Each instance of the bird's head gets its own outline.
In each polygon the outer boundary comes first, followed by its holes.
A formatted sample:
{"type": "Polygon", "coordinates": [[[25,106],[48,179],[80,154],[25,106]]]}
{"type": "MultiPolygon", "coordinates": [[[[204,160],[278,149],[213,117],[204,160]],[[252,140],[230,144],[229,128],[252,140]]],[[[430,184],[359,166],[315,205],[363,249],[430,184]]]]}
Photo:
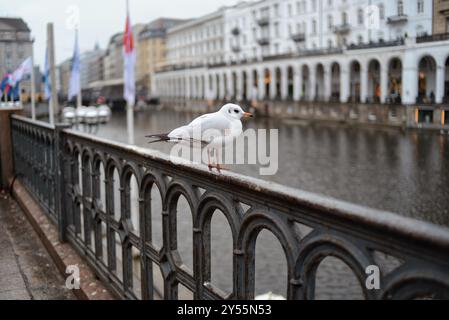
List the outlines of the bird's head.
{"type": "Polygon", "coordinates": [[[224,114],[227,117],[240,120],[240,119],[245,118],[253,117],[254,116],[250,113],[243,111],[243,109],[239,106],[235,104],[225,104],[220,110],[220,112],[224,114]]]}

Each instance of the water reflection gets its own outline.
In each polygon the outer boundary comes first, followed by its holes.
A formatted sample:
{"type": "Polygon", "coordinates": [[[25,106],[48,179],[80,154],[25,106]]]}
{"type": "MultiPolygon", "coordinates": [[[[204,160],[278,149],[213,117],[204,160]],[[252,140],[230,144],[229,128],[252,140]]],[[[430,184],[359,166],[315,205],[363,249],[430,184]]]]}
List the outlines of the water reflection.
{"type": "MultiPolygon", "coordinates": [[[[316,124],[300,121],[282,121],[274,119],[255,119],[243,125],[247,128],[279,129],[279,170],[275,176],[259,176],[259,168],[255,165],[246,165],[232,166],[233,171],[290,186],[375,208],[396,212],[402,215],[413,217],[449,227],[449,135],[442,135],[438,132],[412,131],[369,127],[353,127],[340,124],[316,124]]],[[[198,115],[163,111],[148,111],[135,114],[136,144],[143,147],[148,147],[146,134],[164,132],[188,122],[198,115]]],[[[114,113],[110,123],[101,128],[98,135],[126,143],[126,122],[124,113],[114,113]]],[[[171,150],[169,144],[152,144],[151,147],[167,153],[171,150]]]]}

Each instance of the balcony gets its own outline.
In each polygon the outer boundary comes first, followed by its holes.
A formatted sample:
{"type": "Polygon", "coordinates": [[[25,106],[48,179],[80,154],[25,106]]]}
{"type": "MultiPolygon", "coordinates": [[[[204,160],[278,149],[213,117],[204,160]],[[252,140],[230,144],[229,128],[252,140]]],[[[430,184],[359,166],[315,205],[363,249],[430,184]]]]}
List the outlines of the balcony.
{"type": "Polygon", "coordinates": [[[240,34],[240,29],[238,27],[234,27],[231,31],[232,35],[235,36],[239,36],[240,34]]]}
{"type": "Polygon", "coordinates": [[[258,37],[257,42],[260,46],[264,46],[269,45],[270,41],[268,36],[264,36],[259,38],[258,37]]]}
{"type": "Polygon", "coordinates": [[[263,57],[263,61],[270,61],[277,60],[288,59],[294,57],[293,54],[289,53],[285,53],[287,54],[281,54],[265,56],[263,57]]]}
{"type": "Polygon", "coordinates": [[[316,56],[334,54],[339,54],[343,53],[343,50],[340,48],[326,48],[322,49],[302,49],[298,50],[297,56],[299,57],[310,56],[316,56]]]}
{"type": "Polygon", "coordinates": [[[306,38],[304,32],[299,32],[291,35],[291,39],[296,42],[304,42],[306,38]]]}
{"type": "Polygon", "coordinates": [[[374,42],[362,44],[352,44],[347,47],[348,50],[358,50],[367,49],[380,48],[387,47],[400,46],[405,44],[405,40],[403,39],[397,39],[399,40],[389,41],[384,41],[374,42]]]}
{"type": "Polygon", "coordinates": [[[389,24],[393,24],[404,23],[408,21],[408,16],[404,14],[399,14],[397,15],[388,17],[387,21],[389,24]]]}
{"type": "Polygon", "coordinates": [[[266,17],[261,17],[256,21],[259,26],[265,26],[269,24],[270,22],[270,20],[268,16],[264,16],[266,17]]]}
{"type": "Polygon", "coordinates": [[[440,41],[444,41],[449,40],[449,33],[444,33],[440,34],[428,35],[421,36],[416,38],[416,43],[423,43],[440,41]]]}
{"type": "Polygon", "coordinates": [[[339,34],[346,34],[350,32],[351,28],[351,26],[349,24],[345,23],[344,24],[338,25],[334,27],[334,33],[339,34]]]}

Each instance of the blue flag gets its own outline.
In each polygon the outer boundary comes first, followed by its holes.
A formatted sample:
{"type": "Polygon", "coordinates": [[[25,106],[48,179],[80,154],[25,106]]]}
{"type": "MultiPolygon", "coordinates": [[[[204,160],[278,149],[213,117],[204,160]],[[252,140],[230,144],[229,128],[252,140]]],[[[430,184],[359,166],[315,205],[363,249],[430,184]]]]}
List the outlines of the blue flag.
{"type": "Polygon", "coordinates": [[[45,57],[44,76],[44,96],[46,100],[50,100],[51,98],[51,82],[49,69],[48,54],[48,50],[47,48],[45,57]]]}

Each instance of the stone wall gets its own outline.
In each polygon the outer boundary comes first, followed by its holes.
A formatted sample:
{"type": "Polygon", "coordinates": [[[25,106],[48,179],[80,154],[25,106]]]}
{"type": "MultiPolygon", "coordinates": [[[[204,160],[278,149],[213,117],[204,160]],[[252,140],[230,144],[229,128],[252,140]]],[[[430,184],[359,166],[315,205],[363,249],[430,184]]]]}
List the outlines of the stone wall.
{"type": "MultiPolygon", "coordinates": [[[[238,102],[246,110],[252,110],[256,115],[261,116],[319,121],[326,121],[339,122],[364,125],[374,125],[428,129],[442,129],[449,130],[449,123],[445,123],[444,127],[442,121],[443,111],[449,112],[449,106],[442,105],[436,106],[417,106],[370,104],[355,103],[315,102],[271,101],[259,101],[251,107],[249,102],[238,102]],[[419,123],[420,114],[426,111],[431,111],[433,115],[431,123],[419,123]]],[[[161,99],[161,104],[166,108],[172,109],[176,111],[183,111],[199,113],[211,112],[215,111],[226,102],[222,101],[209,101],[196,99],[188,100],[181,98],[174,98],[170,99],[161,99]]]]}

